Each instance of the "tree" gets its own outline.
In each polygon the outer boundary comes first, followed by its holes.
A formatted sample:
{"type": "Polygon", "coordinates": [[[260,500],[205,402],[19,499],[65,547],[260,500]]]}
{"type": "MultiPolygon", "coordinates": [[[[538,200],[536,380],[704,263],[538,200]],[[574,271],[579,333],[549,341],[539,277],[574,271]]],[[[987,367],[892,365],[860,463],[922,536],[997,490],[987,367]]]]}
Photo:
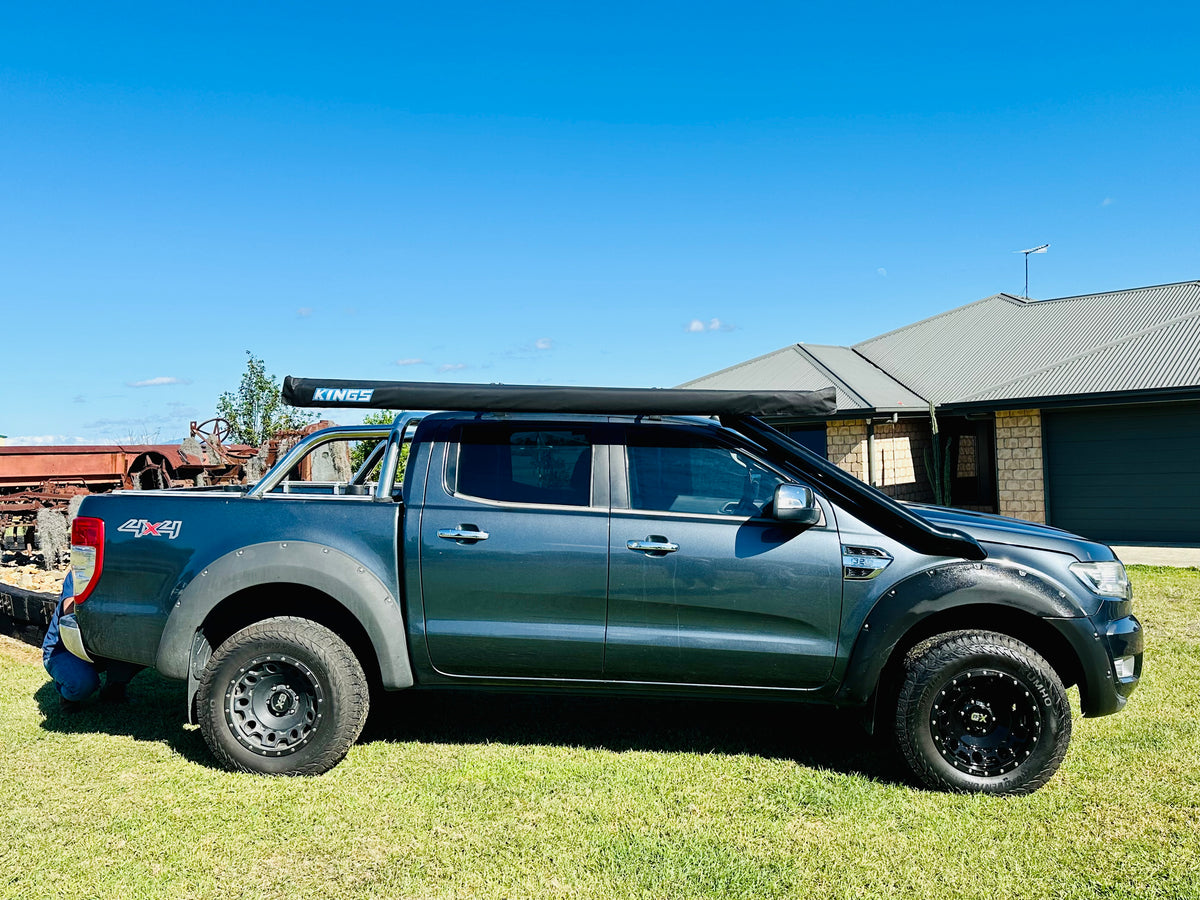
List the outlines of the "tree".
{"type": "Polygon", "coordinates": [[[257,447],[281,431],[300,428],[312,422],[316,416],[310,412],[296,410],[283,404],[279,384],[276,378],[266,372],[264,362],[247,350],[248,361],[237,392],[222,392],[217,403],[217,414],[229,421],[231,427],[228,441],[257,447]]]}
{"type": "MultiPolygon", "coordinates": [[[[352,468],[355,472],[361,467],[370,453],[380,441],[376,440],[369,440],[359,442],[352,446],[350,451],[352,468]]],[[[363,425],[389,425],[394,421],[396,413],[389,410],[379,410],[367,413],[363,420],[363,425]]],[[[406,443],[401,446],[396,475],[397,483],[402,479],[407,462],[410,444],[406,443]]],[[[380,467],[377,465],[368,480],[378,480],[380,467]]]]}

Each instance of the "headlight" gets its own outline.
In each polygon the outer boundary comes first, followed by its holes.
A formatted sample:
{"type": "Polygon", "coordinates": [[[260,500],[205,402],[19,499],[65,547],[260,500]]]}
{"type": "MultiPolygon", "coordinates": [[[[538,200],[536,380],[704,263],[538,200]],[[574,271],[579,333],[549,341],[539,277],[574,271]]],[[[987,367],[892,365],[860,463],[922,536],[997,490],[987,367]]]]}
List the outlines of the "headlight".
{"type": "Polygon", "coordinates": [[[1118,561],[1107,561],[1105,562],[1078,562],[1071,565],[1069,569],[1090,589],[1099,594],[1126,600],[1132,600],[1132,589],[1123,564],[1118,561]]]}

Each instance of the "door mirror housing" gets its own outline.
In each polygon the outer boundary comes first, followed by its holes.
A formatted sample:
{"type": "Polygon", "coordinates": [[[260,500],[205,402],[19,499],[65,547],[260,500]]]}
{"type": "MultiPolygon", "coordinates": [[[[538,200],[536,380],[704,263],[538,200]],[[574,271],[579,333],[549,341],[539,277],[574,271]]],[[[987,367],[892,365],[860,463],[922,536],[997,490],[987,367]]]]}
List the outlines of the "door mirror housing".
{"type": "Polygon", "coordinates": [[[809,487],[793,484],[779,484],[775,490],[773,504],[773,516],[777,520],[807,527],[815,526],[821,519],[821,508],[813,491],[809,487]]]}

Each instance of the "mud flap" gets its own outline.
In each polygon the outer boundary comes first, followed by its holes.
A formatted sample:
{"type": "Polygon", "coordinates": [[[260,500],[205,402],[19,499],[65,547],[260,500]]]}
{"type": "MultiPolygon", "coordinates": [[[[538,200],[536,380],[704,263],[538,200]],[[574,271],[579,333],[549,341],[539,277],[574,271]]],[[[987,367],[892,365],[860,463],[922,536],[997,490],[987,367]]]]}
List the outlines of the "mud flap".
{"type": "Polygon", "coordinates": [[[194,725],[198,724],[195,705],[199,687],[199,678],[212,655],[213,649],[202,629],[198,629],[194,635],[190,656],[187,681],[187,720],[189,724],[194,725]]]}
{"type": "Polygon", "coordinates": [[[878,709],[878,700],[879,690],[876,689],[865,704],[859,709],[859,723],[867,735],[873,737],[876,732],[876,725],[878,709]]]}

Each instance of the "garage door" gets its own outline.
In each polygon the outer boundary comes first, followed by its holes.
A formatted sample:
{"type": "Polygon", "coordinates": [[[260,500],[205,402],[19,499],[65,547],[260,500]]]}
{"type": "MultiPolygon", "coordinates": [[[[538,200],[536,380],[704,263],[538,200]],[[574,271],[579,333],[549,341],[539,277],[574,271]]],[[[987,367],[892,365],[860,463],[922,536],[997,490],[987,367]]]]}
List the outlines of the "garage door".
{"type": "Polygon", "coordinates": [[[1043,434],[1046,452],[1048,517],[1051,524],[1106,542],[1200,543],[1200,402],[1113,408],[1043,412],[1043,434]]]}

